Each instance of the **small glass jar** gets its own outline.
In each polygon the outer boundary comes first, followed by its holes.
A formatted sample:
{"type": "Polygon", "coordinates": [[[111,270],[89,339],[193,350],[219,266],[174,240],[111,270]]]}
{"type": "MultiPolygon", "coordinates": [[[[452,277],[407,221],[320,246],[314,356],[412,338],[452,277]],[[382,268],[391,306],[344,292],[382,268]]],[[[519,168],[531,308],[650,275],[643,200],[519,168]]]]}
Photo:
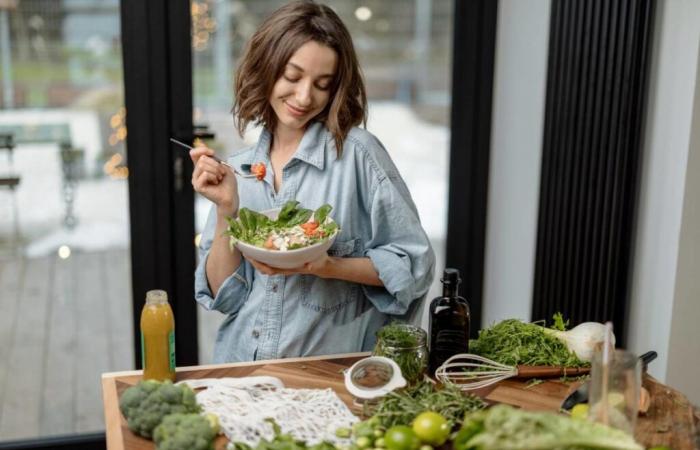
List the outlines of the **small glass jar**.
{"type": "Polygon", "coordinates": [[[410,385],[422,380],[427,369],[428,363],[428,351],[426,343],[427,335],[424,329],[412,325],[400,323],[394,323],[381,328],[377,333],[377,341],[373,353],[376,356],[383,356],[391,359],[397,363],[401,370],[403,376],[410,385]]]}

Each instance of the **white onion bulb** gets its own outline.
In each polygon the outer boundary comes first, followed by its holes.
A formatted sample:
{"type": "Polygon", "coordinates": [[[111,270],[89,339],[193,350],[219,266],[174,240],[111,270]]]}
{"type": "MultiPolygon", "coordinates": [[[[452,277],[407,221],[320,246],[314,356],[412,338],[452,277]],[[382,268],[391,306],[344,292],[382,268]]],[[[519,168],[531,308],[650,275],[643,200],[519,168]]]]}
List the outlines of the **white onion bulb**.
{"type": "MultiPolygon", "coordinates": [[[[575,353],[577,357],[583,361],[588,362],[592,360],[594,352],[597,346],[602,344],[605,338],[606,328],[604,324],[593,322],[584,322],[568,331],[564,331],[549,329],[545,330],[550,333],[562,341],[567,347],[571,351],[575,353]]],[[[614,347],[615,341],[614,333],[611,337],[611,342],[614,347]]]]}

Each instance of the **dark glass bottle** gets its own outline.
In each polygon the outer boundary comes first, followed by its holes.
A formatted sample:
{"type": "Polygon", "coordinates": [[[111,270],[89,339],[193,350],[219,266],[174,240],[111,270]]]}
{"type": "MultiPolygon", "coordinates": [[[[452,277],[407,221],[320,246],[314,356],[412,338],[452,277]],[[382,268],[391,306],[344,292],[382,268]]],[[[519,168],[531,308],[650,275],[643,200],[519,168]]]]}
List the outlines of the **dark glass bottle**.
{"type": "Polygon", "coordinates": [[[461,281],[459,271],[452,268],[445,268],[442,280],[443,286],[443,295],[432,300],[430,306],[429,329],[430,339],[429,362],[429,375],[434,376],[435,370],[453,355],[468,352],[470,323],[470,311],[468,301],[463,297],[459,296],[459,285],[461,281]]]}

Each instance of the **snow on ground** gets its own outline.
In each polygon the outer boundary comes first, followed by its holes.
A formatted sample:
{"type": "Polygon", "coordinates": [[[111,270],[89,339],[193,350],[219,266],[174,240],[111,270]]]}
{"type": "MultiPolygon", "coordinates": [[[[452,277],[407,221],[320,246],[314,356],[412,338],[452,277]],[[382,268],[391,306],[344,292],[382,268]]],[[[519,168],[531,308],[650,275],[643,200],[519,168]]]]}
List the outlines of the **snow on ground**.
{"type": "MultiPolygon", "coordinates": [[[[128,186],[126,180],[114,180],[107,178],[80,180],[76,186],[73,209],[78,222],[75,228],[70,230],[63,226],[65,211],[62,170],[58,146],[51,144],[17,145],[14,154],[13,171],[22,178],[15,194],[18,207],[19,227],[25,255],[29,257],[35,257],[55,252],[62,244],[74,249],[87,251],[111,248],[127,248],[129,244],[128,186]]],[[[12,194],[4,189],[0,194],[2,205],[0,215],[0,237],[4,241],[12,235],[13,227],[12,194]]]]}
{"type": "MultiPolygon", "coordinates": [[[[75,197],[74,212],[79,224],[72,230],[66,229],[62,224],[65,211],[63,199],[61,166],[58,146],[49,144],[22,144],[15,148],[14,169],[21,177],[21,183],[15,195],[18,202],[20,229],[25,255],[32,257],[49,254],[63,245],[85,251],[112,248],[125,248],[129,246],[128,186],[126,181],[103,178],[78,181],[75,197]]],[[[447,185],[449,145],[449,131],[447,127],[431,125],[417,118],[408,106],[391,102],[371,103],[368,129],[380,139],[396,164],[414,198],[424,227],[431,240],[442,245],[446,230],[447,185]]],[[[9,192],[0,190],[0,241],[5,242],[12,237],[12,198],[9,192]]],[[[220,140],[227,143],[237,140],[228,113],[223,112],[215,119],[228,127],[216,131],[220,140]]],[[[197,195],[196,208],[196,228],[202,230],[209,208],[208,201],[197,195]]],[[[4,161],[0,171],[6,167],[4,161]]]]}

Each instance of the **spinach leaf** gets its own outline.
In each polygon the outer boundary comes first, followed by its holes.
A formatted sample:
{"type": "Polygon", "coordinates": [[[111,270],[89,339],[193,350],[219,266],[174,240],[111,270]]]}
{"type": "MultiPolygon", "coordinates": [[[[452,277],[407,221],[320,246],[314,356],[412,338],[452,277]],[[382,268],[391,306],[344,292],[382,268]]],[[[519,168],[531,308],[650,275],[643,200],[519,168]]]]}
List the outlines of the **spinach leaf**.
{"type": "Polygon", "coordinates": [[[303,223],[307,222],[313,213],[313,211],[308,209],[300,208],[295,213],[287,223],[286,225],[290,227],[295,225],[299,225],[303,223]]]}
{"type": "Polygon", "coordinates": [[[319,223],[319,224],[323,224],[326,218],[332,209],[332,207],[328,204],[324,204],[315,211],[314,214],[315,221],[319,223]]]}
{"type": "Polygon", "coordinates": [[[293,216],[300,202],[294,200],[290,200],[284,204],[279,214],[278,215],[277,222],[282,225],[286,224],[293,216]]]}

